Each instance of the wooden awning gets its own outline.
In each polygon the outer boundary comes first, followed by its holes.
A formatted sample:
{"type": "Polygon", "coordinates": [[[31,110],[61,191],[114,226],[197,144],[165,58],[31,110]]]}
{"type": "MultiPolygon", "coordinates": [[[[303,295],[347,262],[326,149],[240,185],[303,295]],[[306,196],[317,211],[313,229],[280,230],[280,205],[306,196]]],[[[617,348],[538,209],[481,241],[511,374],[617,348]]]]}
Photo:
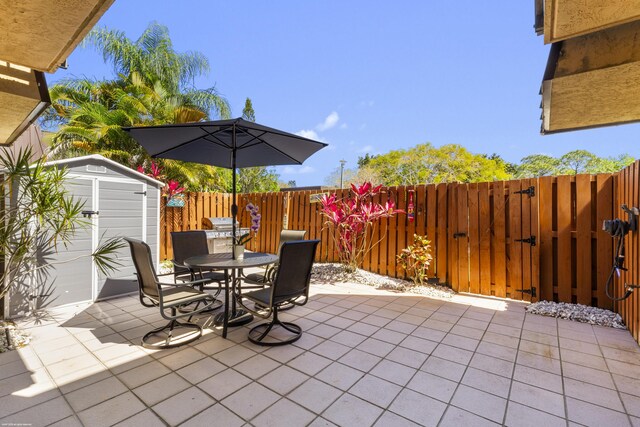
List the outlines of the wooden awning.
{"type": "Polygon", "coordinates": [[[61,65],[115,0],[0,0],[0,71],[0,145],[10,145],[29,124],[33,122],[50,103],[44,72],[52,73],[61,65]]]}
{"type": "Polygon", "coordinates": [[[536,31],[544,33],[544,42],[552,44],[541,89],[542,129],[543,134],[640,121],[640,43],[640,1],[618,0],[541,0],[535,0],[536,10],[536,31]]]}

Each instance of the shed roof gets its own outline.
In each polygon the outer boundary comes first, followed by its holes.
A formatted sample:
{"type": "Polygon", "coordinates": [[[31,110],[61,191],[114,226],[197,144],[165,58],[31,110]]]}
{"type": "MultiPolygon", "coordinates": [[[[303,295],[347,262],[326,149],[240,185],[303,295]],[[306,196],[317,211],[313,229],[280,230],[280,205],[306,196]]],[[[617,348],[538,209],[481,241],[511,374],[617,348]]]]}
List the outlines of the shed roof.
{"type": "Polygon", "coordinates": [[[149,182],[159,185],[161,187],[165,185],[165,183],[155,179],[137,171],[98,154],[64,159],[52,161],[45,163],[46,166],[69,166],[78,163],[85,162],[89,160],[93,160],[97,163],[105,163],[112,167],[134,175],[149,182]]]}

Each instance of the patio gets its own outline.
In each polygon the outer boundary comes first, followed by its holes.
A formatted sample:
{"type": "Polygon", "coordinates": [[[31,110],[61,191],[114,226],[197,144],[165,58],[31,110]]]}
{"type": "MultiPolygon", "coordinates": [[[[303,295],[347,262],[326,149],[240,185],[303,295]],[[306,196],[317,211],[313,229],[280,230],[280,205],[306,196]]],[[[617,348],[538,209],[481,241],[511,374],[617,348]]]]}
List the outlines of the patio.
{"type": "Polygon", "coordinates": [[[448,301],[378,290],[364,286],[312,285],[312,301],[285,314],[306,329],[301,339],[293,345],[266,349],[247,342],[248,326],[232,329],[226,341],[213,329],[191,345],[163,351],[145,350],[139,344],[141,335],[164,322],[155,310],[142,307],[135,295],[54,312],[53,317],[38,326],[24,322],[34,338],[30,346],[0,355],[0,424],[120,426],[197,425],[381,426],[418,425],[436,426],[481,425],[640,425],[640,373],[640,349],[628,332],[525,314],[523,302],[459,295],[448,301]]]}

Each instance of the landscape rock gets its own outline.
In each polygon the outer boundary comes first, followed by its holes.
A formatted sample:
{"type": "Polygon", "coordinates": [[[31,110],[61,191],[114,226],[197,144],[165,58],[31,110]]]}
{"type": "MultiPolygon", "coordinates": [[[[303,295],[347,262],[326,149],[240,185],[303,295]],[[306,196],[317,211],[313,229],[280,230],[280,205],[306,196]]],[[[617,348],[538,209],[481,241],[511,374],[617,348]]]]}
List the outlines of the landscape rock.
{"type": "Polygon", "coordinates": [[[627,329],[620,315],[609,310],[577,304],[573,304],[561,302],[559,303],[547,301],[539,301],[526,307],[526,311],[529,313],[558,318],[596,325],[621,329],[627,329]]]}

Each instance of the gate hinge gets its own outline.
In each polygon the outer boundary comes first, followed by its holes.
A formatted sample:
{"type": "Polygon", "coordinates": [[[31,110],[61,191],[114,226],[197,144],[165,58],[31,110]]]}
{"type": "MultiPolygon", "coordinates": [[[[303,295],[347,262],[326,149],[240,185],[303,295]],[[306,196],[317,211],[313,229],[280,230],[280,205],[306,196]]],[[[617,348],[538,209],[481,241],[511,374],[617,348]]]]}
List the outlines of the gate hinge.
{"type": "Polygon", "coordinates": [[[528,243],[529,244],[532,246],[536,246],[536,237],[537,236],[533,235],[528,238],[522,239],[515,239],[516,242],[528,243]]]}
{"type": "Polygon", "coordinates": [[[529,197],[530,198],[535,196],[535,187],[533,186],[531,186],[526,189],[515,191],[514,194],[527,194],[529,197]]]}
{"type": "Polygon", "coordinates": [[[532,287],[529,289],[517,290],[514,292],[520,292],[524,294],[529,294],[534,298],[538,297],[537,296],[536,287],[532,287]]]}

